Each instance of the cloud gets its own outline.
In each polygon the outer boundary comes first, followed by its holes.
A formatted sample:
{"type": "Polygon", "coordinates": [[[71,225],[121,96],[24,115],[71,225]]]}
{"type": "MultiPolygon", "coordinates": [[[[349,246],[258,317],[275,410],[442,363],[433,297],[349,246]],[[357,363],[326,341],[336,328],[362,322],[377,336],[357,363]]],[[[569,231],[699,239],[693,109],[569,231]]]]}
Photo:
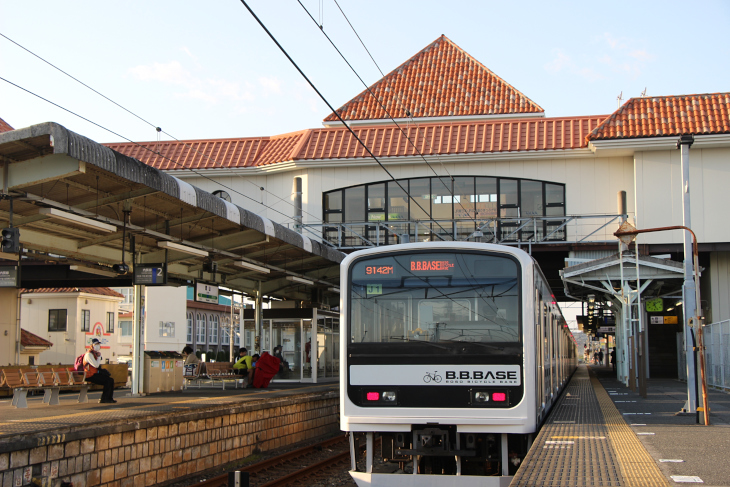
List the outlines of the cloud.
{"type": "Polygon", "coordinates": [[[596,81],[610,78],[616,75],[627,76],[635,79],[640,76],[646,68],[647,64],[653,61],[655,56],[642,46],[640,41],[624,37],[616,37],[607,32],[593,39],[593,45],[590,49],[589,54],[584,56],[579,60],[575,60],[570,54],[561,49],[552,49],[552,59],[543,66],[548,73],[557,74],[563,72],[580,77],[588,81],[596,81]]]}
{"type": "Polygon", "coordinates": [[[282,82],[278,78],[274,77],[259,77],[258,81],[264,92],[264,96],[268,96],[270,94],[280,94],[281,92],[282,82]]]}
{"type": "Polygon", "coordinates": [[[571,74],[579,76],[589,81],[595,81],[603,78],[603,75],[591,67],[587,66],[580,66],[568,55],[562,49],[553,49],[554,58],[544,65],[545,70],[554,74],[565,71],[571,74]]]}
{"type": "Polygon", "coordinates": [[[180,63],[175,60],[165,64],[159,63],[155,63],[146,66],[142,65],[129,69],[129,73],[138,79],[144,81],[148,81],[152,80],[167,83],[187,86],[191,84],[192,74],[184,69],[180,63]]]}
{"type": "MultiPolygon", "coordinates": [[[[156,62],[148,65],[141,65],[131,68],[127,71],[138,80],[148,82],[157,82],[165,85],[183,87],[184,91],[172,91],[171,95],[175,98],[197,100],[212,104],[235,101],[244,102],[253,100],[256,96],[252,90],[253,84],[245,83],[243,88],[239,82],[224,79],[202,78],[196,76],[177,61],[171,61],[167,63],[156,62]]],[[[190,53],[186,48],[182,48],[183,52],[190,53]]]]}

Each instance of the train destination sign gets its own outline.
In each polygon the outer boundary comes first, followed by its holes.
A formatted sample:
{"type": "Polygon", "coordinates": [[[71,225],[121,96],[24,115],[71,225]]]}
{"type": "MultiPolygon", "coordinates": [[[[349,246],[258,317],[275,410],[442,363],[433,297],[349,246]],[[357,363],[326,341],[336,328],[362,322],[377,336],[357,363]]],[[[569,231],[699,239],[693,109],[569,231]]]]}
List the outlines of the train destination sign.
{"type": "Polygon", "coordinates": [[[155,264],[137,264],[134,266],[133,283],[134,285],[157,286],[167,285],[167,264],[157,263],[155,264]]]}

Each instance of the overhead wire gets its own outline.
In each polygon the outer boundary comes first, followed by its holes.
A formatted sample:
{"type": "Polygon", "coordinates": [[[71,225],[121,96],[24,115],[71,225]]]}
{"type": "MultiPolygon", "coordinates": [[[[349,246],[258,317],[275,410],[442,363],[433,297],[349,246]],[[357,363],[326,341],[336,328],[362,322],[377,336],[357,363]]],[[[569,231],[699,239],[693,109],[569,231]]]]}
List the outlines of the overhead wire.
{"type": "MultiPolygon", "coordinates": [[[[259,204],[255,199],[230,187],[194,170],[189,168],[185,168],[183,164],[170,158],[158,153],[147,147],[124,136],[108,128],[85,117],[50,100],[8,80],[0,76],[0,80],[5,82],[56,107],[69,113],[108,132],[129,142],[143,149],[156,154],[164,159],[181,166],[186,169],[201,177],[217,184],[259,204]]],[[[290,219],[291,217],[280,211],[266,205],[262,205],[269,209],[290,219]]]]}
{"type": "MultiPolygon", "coordinates": [[[[340,6],[337,0],[333,0],[355,35],[382,76],[383,81],[390,87],[390,83],[387,78],[360,36],[340,6]]],[[[415,125],[417,133],[420,134],[422,130],[408,108],[403,102],[396,90],[393,90],[393,94],[397,102],[401,105],[410,121],[415,125]]],[[[454,178],[450,173],[443,163],[438,153],[436,151],[435,156],[442,168],[453,182],[454,178]]],[[[428,145],[429,149],[434,150],[424,131],[423,138],[424,142],[428,145]]],[[[381,106],[392,121],[400,128],[396,121],[388,112],[380,102],[381,106]]],[[[419,153],[423,157],[415,144],[406,136],[407,139],[419,153]]],[[[377,97],[368,89],[368,90],[375,99],[379,101],[377,97]]],[[[468,215],[468,211],[462,207],[468,215]]],[[[476,216],[474,220],[476,223],[476,216]]]]}
{"type": "MultiPolygon", "coordinates": [[[[160,143],[159,134],[162,133],[208,160],[221,167],[222,164],[206,154],[198,150],[193,146],[179,139],[165,131],[160,127],[152,123],[118,103],[82,81],[2,33],[0,33],[2,37],[80,84],[155,129],[157,133],[157,142],[158,148],[160,143]]],[[[245,181],[273,196],[279,201],[290,204],[293,208],[294,204],[256,184],[240,175],[236,175],[245,181]]],[[[237,193],[250,199],[262,206],[273,211],[278,211],[267,205],[237,191],[233,190],[237,193]]],[[[163,156],[161,152],[152,150],[146,149],[159,156],[176,163],[173,159],[163,156]]],[[[107,131],[130,142],[132,141],[97,124],[94,124],[107,131]]],[[[316,216],[308,212],[303,212],[314,218],[316,222],[323,223],[323,221],[316,216]]],[[[185,169],[189,170],[198,175],[203,176],[190,168],[186,168],[183,164],[179,164],[185,169]]],[[[222,185],[223,184],[208,177],[209,180],[222,185]]],[[[139,143],[133,142],[141,147],[144,146],[139,143]]],[[[70,113],[76,114],[63,108],[70,113]]]]}
{"type": "MultiPolygon", "coordinates": [[[[407,190],[402,185],[383,164],[345,121],[337,111],[332,106],[324,96],[298,65],[254,12],[245,0],[240,0],[241,2],[281,51],[310,86],[328,107],[337,117],[347,130],[355,139],[386,173],[400,188],[425,214],[429,214],[407,190]]],[[[434,221],[445,234],[450,234],[438,221],[434,221]]],[[[444,240],[438,233],[434,233],[439,239],[444,240]]]]}
{"type": "MultiPolygon", "coordinates": [[[[442,184],[452,197],[452,202],[456,201],[456,196],[453,189],[448,187],[443,180],[444,176],[438,174],[433,168],[424,155],[398,122],[392,116],[381,100],[371,89],[325,31],[322,25],[318,25],[321,32],[360,81],[371,96],[380,106],[387,116],[394,124],[424,162],[442,184]]],[[[303,4],[301,0],[297,0],[300,5],[305,11],[312,21],[317,25],[317,22],[312,15],[303,4]]],[[[440,157],[436,154],[437,159],[453,184],[455,180],[440,160],[440,157]]],[[[462,204],[459,197],[458,203],[468,216],[469,212],[462,204]]],[[[365,46],[355,30],[356,35],[365,48],[371,58],[375,62],[372,56],[365,46]]],[[[430,148],[430,143],[425,135],[423,138],[430,148]]],[[[385,77],[376,62],[375,64],[385,80],[385,77]]],[[[417,133],[420,133],[419,128],[416,123],[417,133]]],[[[354,29],[345,15],[348,24],[354,29]]],[[[411,116],[411,120],[415,122],[411,116]]],[[[394,93],[397,98],[397,93],[394,93]]],[[[474,221],[476,224],[476,217],[474,221]]]]}

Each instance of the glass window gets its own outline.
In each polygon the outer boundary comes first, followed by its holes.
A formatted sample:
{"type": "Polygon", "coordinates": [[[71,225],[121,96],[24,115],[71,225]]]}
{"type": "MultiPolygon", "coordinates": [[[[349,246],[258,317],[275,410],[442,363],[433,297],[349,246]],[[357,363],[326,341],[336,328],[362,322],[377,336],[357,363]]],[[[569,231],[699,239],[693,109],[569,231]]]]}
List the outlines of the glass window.
{"type": "MultiPolygon", "coordinates": [[[[408,198],[406,193],[396,182],[389,182],[387,186],[388,196],[388,206],[387,210],[388,214],[388,220],[408,220],[408,198]]],[[[400,181],[401,186],[406,189],[408,188],[408,181],[400,181]]]]}
{"type": "Polygon", "coordinates": [[[230,337],[228,328],[224,326],[225,327],[221,327],[221,344],[225,346],[231,345],[230,344],[230,337]]]}
{"type": "Polygon", "coordinates": [[[411,220],[431,220],[431,210],[430,206],[431,200],[431,191],[430,178],[423,178],[410,180],[410,187],[409,192],[412,198],[413,198],[410,211],[411,220]]]}
{"type": "Polygon", "coordinates": [[[204,344],[206,339],[206,330],[205,315],[198,313],[196,323],[197,332],[196,341],[199,344],[204,344]]]}
{"type": "Polygon", "coordinates": [[[545,183],[545,202],[546,206],[545,213],[546,216],[565,216],[565,205],[564,200],[565,196],[564,191],[564,185],[545,183]]]}
{"type": "Polygon", "coordinates": [[[193,315],[192,313],[188,313],[187,318],[187,324],[186,343],[191,344],[193,343],[193,315]]]}
{"type": "Polygon", "coordinates": [[[389,343],[383,353],[400,353],[413,342],[440,342],[445,350],[470,348],[470,353],[486,353],[478,344],[492,342],[515,343],[520,342],[519,267],[515,260],[496,255],[477,253],[434,252],[427,255],[404,253],[393,256],[362,259],[353,264],[351,271],[352,287],[350,291],[350,343],[389,343]]]}
{"type": "Polygon", "coordinates": [[[508,179],[499,179],[499,189],[500,217],[503,218],[514,218],[520,216],[519,209],[519,194],[518,190],[519,184],[518,180],[508,179]]]}
{"type": "Polygon", "coordinates": [[[368,192],[367,196],[368,210],[368,221],[385,221],[385,184],[381,183],[382,184],[375,184],[367,186],[368,192]]]}
{"type": "Polygon", "coordinates": [[[475,194],[474,177],[455,177],[453,182],[454,188],[454,194],[457,200],[454,205],[454,217],[457,219],[475,219],[475,194]]]}
{"type": "Polygon", "coordinates": [[[324,203],[323,205],[325,218],[325,222],[330,222],[337,223],[342,222],[342,190],[325,193],[324,196],[324,203]]]}
{"type": "Polygon", "coordinates": [[[119,325],[121,332],[121,336],[125,337],[129,337],[133,336],[133,323],[134,322],[125,320],[123,321],[119,321],[119,325]]]}
{"type": "Polygon", "coordinates": [[[459,196],[453,194],[452,181],[448,178],[432,178],[432,193],[431,197],[432,203],[432,218],[438,220],[453,220],[453,207],[458,207],[460,200],[459,196]]]}
{"type": "Polygon", "coordinates": [[[166,321],[159,321],[159,328],[158,332],[160,337],[175,338],[175,322],[166,321]]]}
{"type": "Polygon", "coordinates": [[[474,201],[476,208],[477,218],[482,219],[493,219],[497,218],[497,178],[477,177],[475,180],[475,187],[474,201]]]}
{"type": "Polygon", "coordinates": [[[107,332],[110,333],[114,332],[114,327],[115,321],[113,312],[107,312],[107,332]]]}
{"type": "Polygon", "coordinates": [[[361,222],[365,221],[365,186],[358,186],[360,187],[349,188],[345,189],[345,221],[350,222],[361,222]]]}
{"type": "Polygon", "coordinates": [[[543,198],[542,189],[543,183],[536,181],[522,180],[520,185],[521,189],[521,217],[536,217],[543,216],[543,198]]]}
{"type": "Polygon", "coordinates": [[[218,344],[218,316],[211,314],[209,317],[209,339],[208,344],[218,344]]]}
{"type": "Polygon", "coordinates": [[[67,309],[49,309],[48,331],[67,331],[67,309]]]}
{"type": "Polygon", "coordinates": [[[82,318],[81,331],[85,331],[86,332],[90,331],[90,310],[82,310],[82,318]]]}

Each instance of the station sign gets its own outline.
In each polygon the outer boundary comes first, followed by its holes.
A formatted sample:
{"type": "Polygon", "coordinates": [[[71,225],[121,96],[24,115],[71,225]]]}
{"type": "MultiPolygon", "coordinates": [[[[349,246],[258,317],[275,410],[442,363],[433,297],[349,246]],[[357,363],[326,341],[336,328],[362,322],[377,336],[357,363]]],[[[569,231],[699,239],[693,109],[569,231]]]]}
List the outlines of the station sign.
{"type": "Polygon", "coordinates": [[[615,334],[615,326],[600,326],[597,331],[600,333],[613,334],[615,334]]]}
{"type": "Polygon", "coordinates": [[[133,281],[133,285],[156,286],[163,286],[168,284],[167,264],[157,263],[155,264],[137,264],[134,266],[133,281]]]}
{"type": "Polygon", "coordinates": [[[0,266],[0,288],[18,288],[18,266],[0,266]]]}
{"type": "Polygon", "coordinates": [[[678,317],[676,316],[650,316],[650,323],[653,324],[678,324],[678,317]]]}
{"type": "Polygon", "coordinates": [[[194,301],[212,304],[218,304],[219,289],[217,285],[204,283],[196,281],[195,288],[194,301]]]}

